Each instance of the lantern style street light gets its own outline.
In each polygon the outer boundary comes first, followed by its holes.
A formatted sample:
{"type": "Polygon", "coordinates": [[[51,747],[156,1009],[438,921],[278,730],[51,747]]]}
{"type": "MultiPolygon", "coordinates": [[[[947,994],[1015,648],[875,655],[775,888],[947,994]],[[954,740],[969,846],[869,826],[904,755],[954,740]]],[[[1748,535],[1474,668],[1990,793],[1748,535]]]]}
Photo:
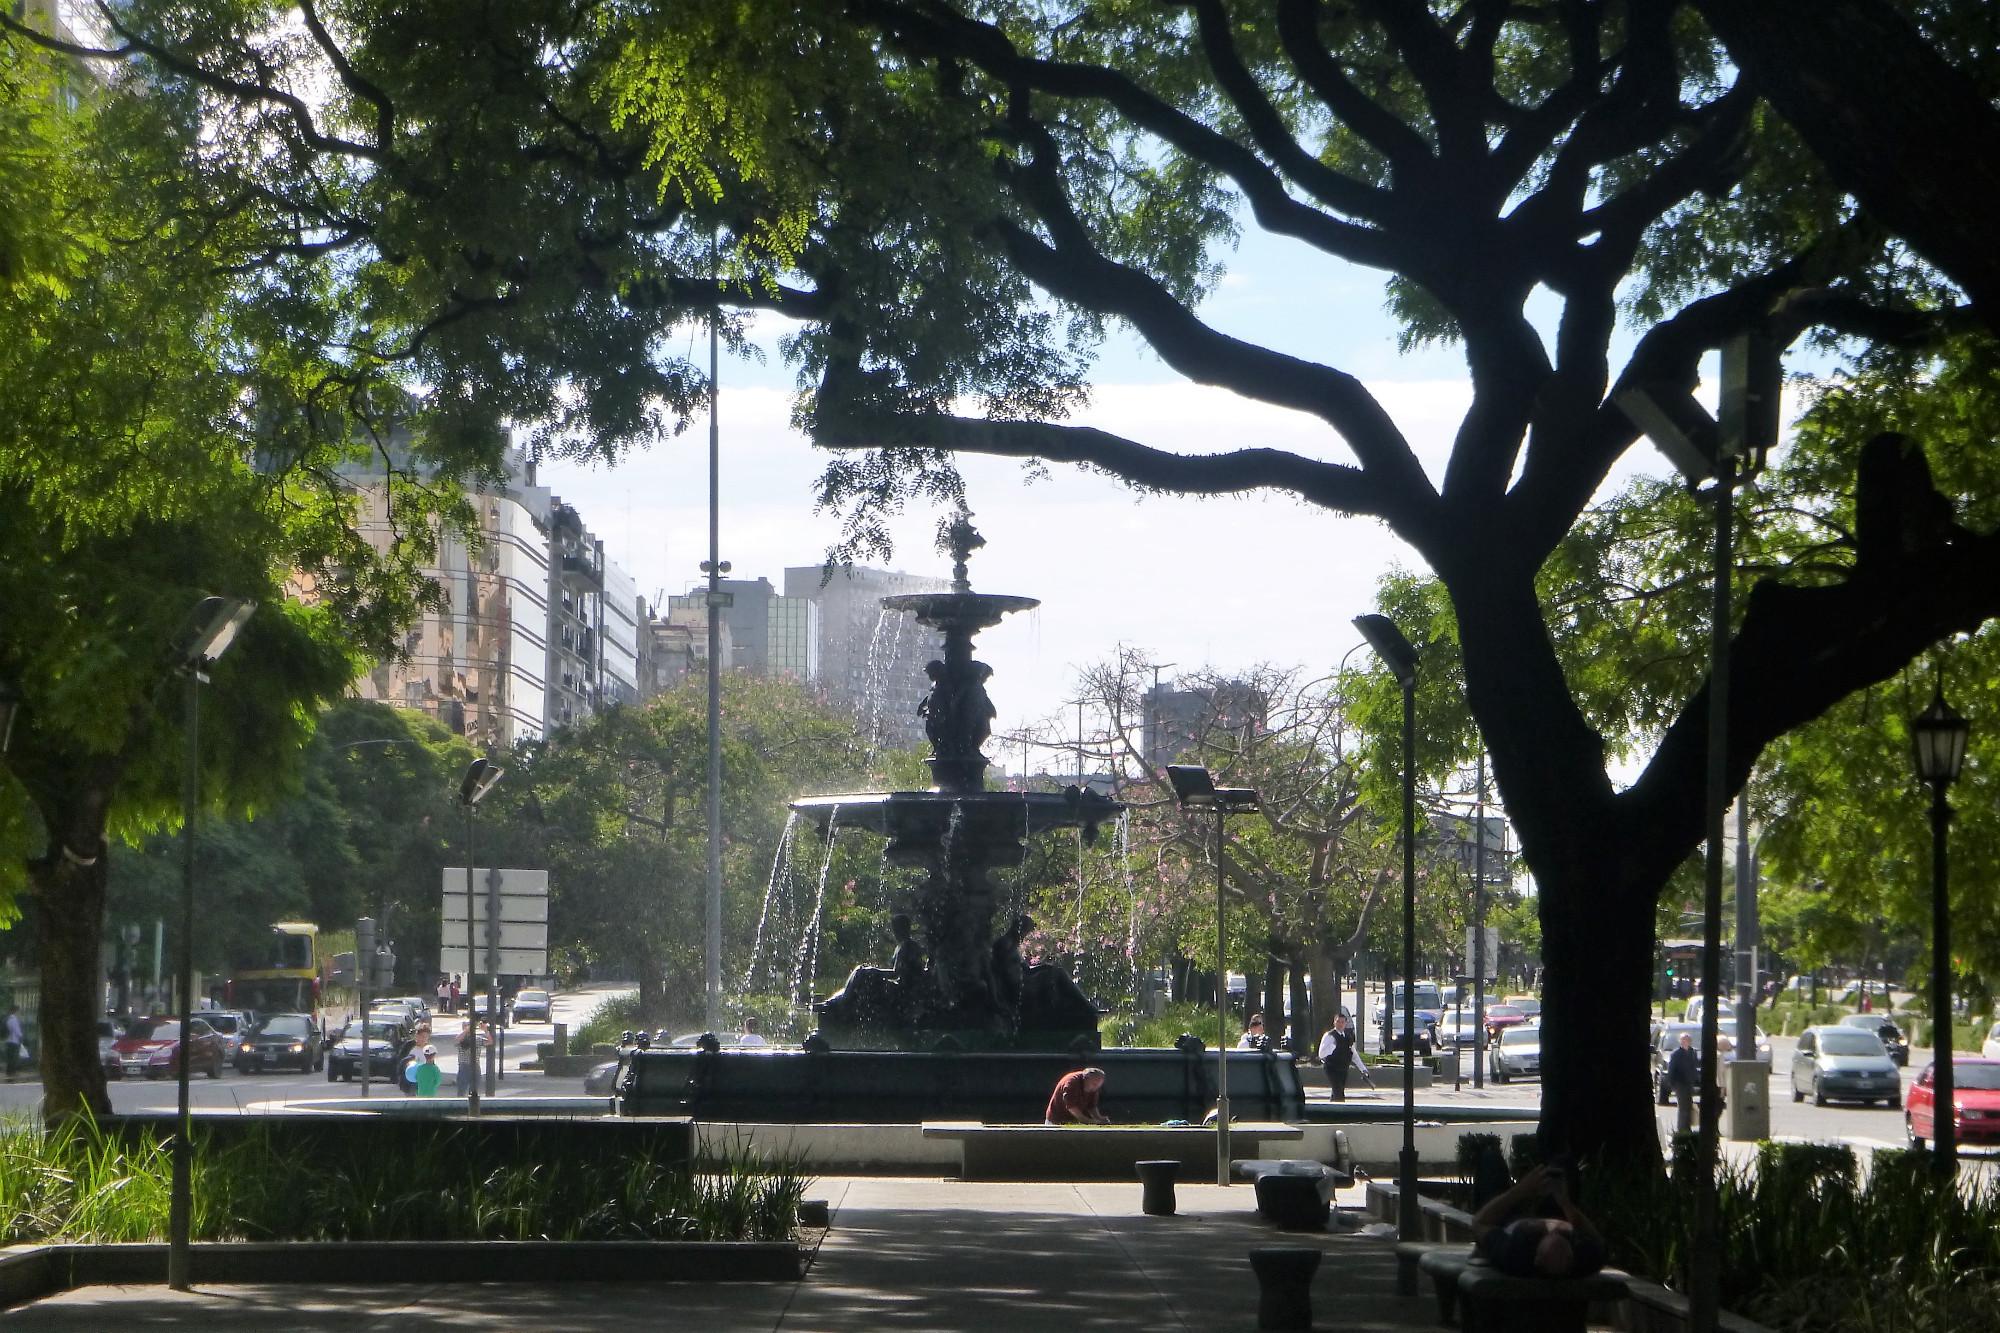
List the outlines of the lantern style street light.
{"type": "MultiPolygon", "coordinates": [[[[1416,996],[1415,829],[1415,692],[1419,654],[1393,621],[1379,614],[1358,615],[1353,622],[1401,687],[1403,698],[1403,971],[1405,990],[1403,1143],[1399,1155],[1398,1188],[1398,1227],[1401,1240],[1418,1241],[1424,1236],[1418,1197],[1419,1162],[1414,1133],[1415,1123],[1416,996]]],[[[1394,1034],[1393,1017],[1387,1025],[1394,1034]]]]}
{"type": "Polygon", "coordinates": [[[256,609],[255,601],[213,595],[198,604],[174,640],[174,670],[184,678],[183,870],[181,927],[177,958],[179,1043],[177,1057],[177,1117],[171,1162],[170,1205],[169,1287],[175,1290],[190,1290],[191,1159],[190,1044],[193,1003],[192,998],[191,942],[194,930],[194,889],[200,777],[199,752],[200,686],[210,680],[205,669],[225,653],[256,609]]]}
{"type": "Polygon", "coordinates": [[[1217,788],[1207,767],[1198,765],[1167,765],[1167,773],[1182,811],[1212,810],[1216,817],[1216,879],[1217,1137],[1217,1185],[1229,1186],[1229,1137],[1230,1115],[1228,1091],[1227,984],[1225,917],[1225,818],[1232,813],[1255,813],[1259,794],[1251,788],[1217,788]]]}
{"type": "Polygon", "coordinates": [[[1952,1000],[1947,841],[1951,811],[1946,791],[1961,775],[1970,725],[1945,702],[1940,679],[1932,703],[1910,723],[1917,773],[1931,788],[1930,817],[1933,847],[1932,939],[1932,991],[1931,1000],[1934,1110],[1933,1159],[1939,1172],[1952,1179],[1957,1171],[1956,1103],[1952,1043],[1952,1000]]]}

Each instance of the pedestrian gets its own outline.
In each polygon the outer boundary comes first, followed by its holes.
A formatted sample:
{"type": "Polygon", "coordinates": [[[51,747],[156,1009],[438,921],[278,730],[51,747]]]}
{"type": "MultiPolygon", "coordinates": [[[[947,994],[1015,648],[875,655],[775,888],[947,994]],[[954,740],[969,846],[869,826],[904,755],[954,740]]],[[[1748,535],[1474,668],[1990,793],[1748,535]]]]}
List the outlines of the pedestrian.
{"type": "Polygon", "coordinates": [[[1106,1077],[1104,1069],[1092,1067],[1066,1074],[1058,1082],[1053,1091],[1046,1110],[1045,1123],[1051,1125],[1076,1123],[1095,1124],[1109,1124],[1109,1117],[1099,1108],[1099,1099],[1106,1077]]]}
{"type": "Polygon", "coordinates": [[[754,1015],[745,1015],[742,1020],[742,1030],[739,1035],[737,1045],[741,1048],[764,1048],[769,1046],[769,1042],[759,1031],[759,1021],[754,1015]]]}
{"type": "Polygon", "coordinates": [[[462,993],[461,978],[459,974],[453,974],[450,984],[448,1000],[451,1012],[457,1012],[458,1002],[462,993]]]}
{"type": "Polygon", "coordinates": [[[1354,1039],[1348,1028],[1348,1016],[1343,1013],[1336,1016],[1331,1027],[1323,1037],[1319,1049],[1319,1059],[1327,1073],[1334,1100],[1344,1101],[1349,1073],[1353,1063],[1355,1051],[1354,1039]]]}
{"type": "Polygon", "coordinates": [[[440,1012],[451,1013],[450,998],[450,988],[448,980],[441,974],[435,986],[435,992],[440,1012]]]}
{"type": "Polygon", "coordinates": [[[423,1049],[423,1060],[415,1069],[416,1094],[421,1097],[436,1097],[442,1078],[442,1071],[436,1060],[437,1051],[434,1045],[426,1045],[423,1049]]]}
{"type": "Polygon", "coordinates": [[[1692,1033],[1681,1032],[1677,1048],[1670,1055],[1667,1062],[1667,1085],[1677,1100],[1677,1134],[1690,1133],[1694,1127],[1695,1098],[1700,1078],[1700,1060],[1693,1046],[1692,1033]]]}
{"type": "Polygon", "coordinates": [[[455,1086],[458,1096],[469,1096],[476,1073],[476,1043],[475,1026],[469,1013],[463,1020],[461,1030],[456,1040],[458,1055],[455,1086]]]}
{"type": "Polygon", "coordinates": [[[8,1082],[14,1081],[20,1064],[26,1055],[25,1037],[17,1005],[10,1005],[5,1024],[5,1076],[8,1082]]]}
{"type": "Polygon", "coordinates": [[[1263,1013],[1254,1013],[1249,1017],[1247,1029],[1240,1038],[1237,1044],[1238,1049],[1264,1049],[1268,1044],[1268,1038],[1265,1033],[1263,1013]]]}

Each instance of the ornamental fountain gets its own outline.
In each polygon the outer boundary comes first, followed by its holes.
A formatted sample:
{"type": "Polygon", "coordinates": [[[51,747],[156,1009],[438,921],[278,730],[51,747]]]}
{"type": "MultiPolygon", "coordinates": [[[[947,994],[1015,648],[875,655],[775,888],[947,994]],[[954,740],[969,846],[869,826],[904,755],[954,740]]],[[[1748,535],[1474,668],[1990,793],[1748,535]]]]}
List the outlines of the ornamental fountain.
{"type": "MultiPolygon", "coordinates": [[[[620,1109],[627,1114],[688,1114],[711,1120],[892,1122],[955,1116],[998,1122],[1037,1121],[1060,1074],[1089,1064],[1108,1069],[1104,1108],[1121,1121],[1198,1120],[1214,1102],[1213,1074],[1199,1039],[1186,1035],[1172,1048],[1103,1050],[1098,1033],[1100,1011],[1060,966],[1024,963],[1019,944],[1033,921],[1018,915],[996,930],[994,871],[1021,865],[1029,837],[1072,828],[1089,841],[1125,807],[1081,785],[1054,792],[988,791],[984,750],[996,711],[985,689],[992,669],[973,657],[973,637],[1039,600],[971,590],[966,561],[984,542],[963,511],[942,532],[954,564],[951,591],[885,596],[881,604],[942,633],[941,656],[925,665],[932,687],[918,708],[931,749],[929,790],[818,796],[792,801],[793,814],[829,841],[845,829],[886,837],[886,861],[925,872],[912,901],[895,919],[896,951],[889,967],[856,967],[841,990],[814,1006],[819,1025],[800,1050],[723,1048],[711,1034],[690,1048],[627,1051],[619,1080],[620,1109]]],[[[1245,1050],[1229,1055],[1231,1100],[1268,1119],[1281,1119],[1303,1106],[1291,1058],[1245,1050]]]]}

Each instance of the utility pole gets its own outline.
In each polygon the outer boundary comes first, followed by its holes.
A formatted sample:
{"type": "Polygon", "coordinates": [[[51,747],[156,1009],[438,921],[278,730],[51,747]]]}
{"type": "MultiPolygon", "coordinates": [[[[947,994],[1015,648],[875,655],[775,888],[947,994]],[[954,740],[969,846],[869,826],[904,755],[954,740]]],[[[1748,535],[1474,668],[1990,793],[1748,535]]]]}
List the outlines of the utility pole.
{"type": "MultiPolygon", "coordinates": [[[[709,437],[709,555],[703,567],[708,576],[707,748],[705,966],[705,1021],[708,1032],[720,1031],[722,1023],[721,986],[721,791],[722,763],[720,719],[721,667],[720,613],[725,595],[719,583],[729,568],[719,555],[719,342],[720,290],[718,284],[710,320],[709,437]]],[[[712,239],[711,278],[718,278],[715,243],[712,239]]]]}
{"type": "Polygon", "coordinates": [[[1736,1009],[1738,1051],[1746,1053],[1739,1058],[1752,1058],[1757,1050],[1756,1017],[1758,998],[1758,964],[1761,929],[1758,899],[1759,871],[1750,829],[1749,805],[1747,789],[1738,795],[1736,806],[1737,839],[1735,873],[1737,998],[1736,1009]]]}
{"type": "Polygon", "coordinates": [[[1486,815],[1486,756],[1482,745],[1478,758],[1474,861],[1475,865],[1474,925],[1475,956],[1472,961],[1475,1022],[1475,1061],[1473,1073],[1474,1089],[1483,1089],[1487,1047],[1485,1016],[1485,983],[1487,944],[1485,931],[1486,909],[1485,823],[1486,815]]]}

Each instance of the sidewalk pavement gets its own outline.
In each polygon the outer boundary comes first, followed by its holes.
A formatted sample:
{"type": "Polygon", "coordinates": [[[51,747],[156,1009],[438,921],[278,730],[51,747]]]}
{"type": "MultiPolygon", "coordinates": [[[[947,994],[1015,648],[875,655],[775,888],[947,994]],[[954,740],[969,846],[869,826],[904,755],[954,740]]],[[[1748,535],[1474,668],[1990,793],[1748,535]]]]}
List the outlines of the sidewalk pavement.
{"type": "Polygon", "coordinates": [[[200,1329],[205,1333],[399,1333],[426,1328],[481,1333],[532,1329],[592,1333],[666,1327],[718,1332],[852,1333],[906,1330],[939,1333],[1098,1329],[1251,1330],[1256,1327],[1257,1284],[1246,1259],[1250,1247],[1311,1244],[1326,1252],[1312,1291],[1317,1324],[1357,1333],[1431,1328],[1435,1314],[1431,1301],[1396,1297],[1392,1240],[1346,1233],[1285,1233],[1257,1220],[1249,1186],[1180,1185],[1180,1216],[1161,1219],[1140,1214],[1138,1184],[981,1184],[912,1179],[826,1178],[815,1188],[834,1208],[833,1226],[805,1280],[795,1284],[695,1283],[365,1285],[325,1275],[304,1286],[214,1286],[181,1296],[157,1287],[83,1288],[0,1314],[0,1331],[200,1329]]]}

